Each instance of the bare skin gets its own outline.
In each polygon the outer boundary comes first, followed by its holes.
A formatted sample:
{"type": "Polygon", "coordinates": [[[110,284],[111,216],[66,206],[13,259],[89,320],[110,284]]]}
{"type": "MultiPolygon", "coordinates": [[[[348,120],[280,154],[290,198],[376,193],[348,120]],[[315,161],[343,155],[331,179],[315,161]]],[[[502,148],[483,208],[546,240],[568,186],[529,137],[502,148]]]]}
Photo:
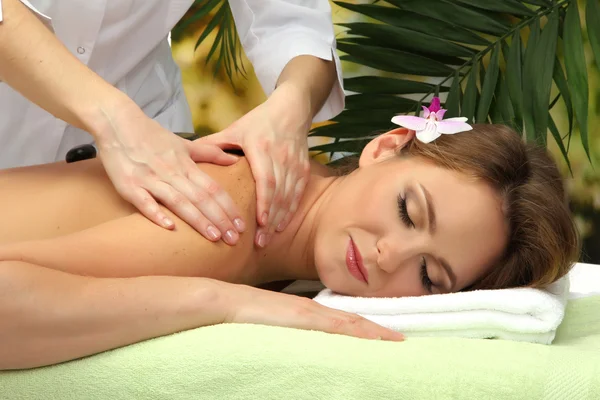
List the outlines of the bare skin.
{"type": "MultiPolygon", "coordinates": [[[[286,230],[274,236],[271,246],[259,248],[252,242],[258,226],[249,225],[236,246],[210,242],[176,217],[177,229],[169,231],[151,223],[116,193],[98,161],[49,165],[0,172],[0,209],[4,210],[0,243],[0,321],[11,321],[0,326],[0,369],[26,368],[65,361],[182,330],[220,323],[253,323],[316,330],[373,339],[402,340],[403,336],[360,317],[321,306],[312,300],[258,289],[252,286],[289,279],[320,279],[326,286],[340,293],[358,296],[414,296],[457,291],[475,281],[501,255],[506,239],[506,228],[498,196],[485,184],[419,159],[397,157],[397,151],[412,140],[411,132],[399,128],[375,139],[364,150],[357,170],[344,177],[332,176],[328,170],[315,164],[300,207],[286,230]],[[352,245],[361,254],[367,279],[356,277],[346,259],[352,245]],[[406,202],[404,212],[399,206],[401,196],[406,202]]],[[[256,194],[249,163],[243,158],[228,168],[205,164],[198,165],[230,194],[246,220],[255,220],[256,194]]]]}
{"type": "MultiPolygon", "coordinates": [[[[196,234],[193,229],[179,220],[178,228],[171,232],[148,223],[139,212],[114,190],[98,159],[71,164],[59,163],[4,171],[0,172],[0,206],[11,211],[2,216],[4,228],[0,234],[0,259],[13,259],[17,256],[21,260],[66,272],[89,276],[121,278],[147,274],[157,275],[200,276],[237,283],[254,284],[260,283],[253,277],[256,255],[252,241],[252,232],[242,236],[239,244],[233,248],[221,242],[212,244],[196,234]],[[17,209],[9,205],[20,204],[17,209]],[[59,249],[69,248],[68,253],[59,249]]],[[[255,200],[253,179],[248,165],[243,159],[233,166],[225,168],[203,163],[198,168],[216,178],[233,197],[245,216],[254,218],[255,200]]],[[[178,219],[173,213],[170,218],[178,219]]]]}

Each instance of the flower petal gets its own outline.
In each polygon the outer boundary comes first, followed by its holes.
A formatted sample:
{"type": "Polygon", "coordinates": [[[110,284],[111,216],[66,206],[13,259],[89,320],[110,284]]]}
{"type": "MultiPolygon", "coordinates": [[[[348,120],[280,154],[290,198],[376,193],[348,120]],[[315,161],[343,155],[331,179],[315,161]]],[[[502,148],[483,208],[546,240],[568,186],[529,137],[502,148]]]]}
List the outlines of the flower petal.
{"type": "Polygon", "coordinates": [[[391,122],[395,124],[406,128],[412,130],[416,131],[420,131],[425,129],[427,124],[427,120],[423,118],[414,116],[406,116],[403,115],[392,118],[391,122]]]}
{"type": "Polygon", "coordinates": [[[473,129],[472,126],[463,121],[467,119],[463,117],[457,118],[452,118],[438,122],[438,132],[445,134],[453,134],[461,132],[469,131],[473,129]]]}
{"type": "Polygon", "coordinates": [[[437,121],[441,121],[443,118],[443,117],[447,110],[445,109],[441,109],[435,113],[437,121]]]}
{"type": "Polygon", "coordinates": [[[429,117],[431,112],[430,111],[426,106],[422,106],[423,110],[423,118],[427,119],[429,117]]]}
{"type": "Polygon", "coordinates": [[[433,97],[429,107],[428,107],[430,112],[436,112],[440,110],[440,101],[439,97],[433,97]]]}
{"type": "Polygon", "coordinates": [[[418,131],[416,133],[417,138],[424,143],[428,143],[438,138],[442,134],[438,131],[437,126],[438,124],[434,121],[428,120],[426,126],[424,130],[418,131]]]}
{"type": "Polygon", "coordinates": [[[434,129],[430,130],[425,130],[416,132],[416,135],[417,139],[424,143],[429,143],[441,136],[441,134],[437,129],[434,129]]]}
{"type": "Polygon", "coordinates": [[[465,122],[469,119],[465,117],[455,117],[453,118],[449,118],[444,121],[461,122],[465,122]]]}

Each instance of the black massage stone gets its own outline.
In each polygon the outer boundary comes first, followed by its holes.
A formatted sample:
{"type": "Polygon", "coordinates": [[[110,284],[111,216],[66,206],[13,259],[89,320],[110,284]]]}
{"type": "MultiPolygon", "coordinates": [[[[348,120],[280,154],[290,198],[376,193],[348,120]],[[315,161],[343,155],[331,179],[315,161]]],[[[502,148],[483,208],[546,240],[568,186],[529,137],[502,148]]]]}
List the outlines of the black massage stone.
{"type": "Polygon", "coordinates": [[[79,146],[75,147],[70,150],[69,151],[66,156],[66,162],[69,163],[95,158],[97,153],[95,147],[90,144],[86,144],[79,146]]]}

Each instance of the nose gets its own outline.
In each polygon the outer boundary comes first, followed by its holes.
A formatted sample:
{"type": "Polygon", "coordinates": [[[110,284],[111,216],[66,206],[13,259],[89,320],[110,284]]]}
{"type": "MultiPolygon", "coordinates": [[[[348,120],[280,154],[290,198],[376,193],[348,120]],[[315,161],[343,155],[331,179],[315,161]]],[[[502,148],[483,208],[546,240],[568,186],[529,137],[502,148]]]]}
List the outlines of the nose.
{"type": "Polygon", "coordinates": [[[393,273],[399,268],[404,265],[406,265],[412,260],[418,259],[422,253],[422,246],[414,240],[412,240],[406,237],[401,238],[389,235],[382,238],[377,242],[377,247],[378,255],[377,262],[380,269],[388,273],[393,273]]]}

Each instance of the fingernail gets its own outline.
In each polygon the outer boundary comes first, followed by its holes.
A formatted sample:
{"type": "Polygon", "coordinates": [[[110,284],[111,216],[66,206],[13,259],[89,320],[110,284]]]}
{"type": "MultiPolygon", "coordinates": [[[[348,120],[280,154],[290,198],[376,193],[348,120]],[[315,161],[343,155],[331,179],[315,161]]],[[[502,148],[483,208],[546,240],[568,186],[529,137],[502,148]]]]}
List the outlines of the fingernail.
{"type": "Polygon", "coordinates": [[[237,234],[236,232],[232,230],[228,230],[225,234],[226,243],[227,242],[230,244],[235,244],[237,238],[237,234]]]}
{"type": "Polygon", "coordinates": [[[245,225],[242,219],[238,218],[237,218],[235,219],[234,220],[234,225],[238,231],[240,233],[245,231],[245,225]]]}
{"type": "Polygon", "coordinates": [[[261,223],[262,225],[266,225],[268,221],[268,215],[265,211],[262,215],[261,219],[261,223]]]}
{"type": "Polygon", "coordinates": [[[262,233],[259,235],[258,242],[259,247],[264,247],[266,244],[266,235],[262,233]]]}
{"type": "Polygon", "coordinates": [[[163,220],[163,226],[166,228],[172,228],[174,226],[174,222],[170,219],[168,217],[164,217],[163,220]]]}
{"type": "Polygon", "coordinates": [[[277,232],[278,230],[280,232],[284,230],[286,225],[285,222],[286,221],[282,221],[277,227],[277,232]]]}
{"type": "Polygon", "coordinates": [[[207,229],[207,232],[209,236],[212,240],[217,240],[219,237],[219,232],[215,227],[211,226],[210,225],[207,229]]]}

